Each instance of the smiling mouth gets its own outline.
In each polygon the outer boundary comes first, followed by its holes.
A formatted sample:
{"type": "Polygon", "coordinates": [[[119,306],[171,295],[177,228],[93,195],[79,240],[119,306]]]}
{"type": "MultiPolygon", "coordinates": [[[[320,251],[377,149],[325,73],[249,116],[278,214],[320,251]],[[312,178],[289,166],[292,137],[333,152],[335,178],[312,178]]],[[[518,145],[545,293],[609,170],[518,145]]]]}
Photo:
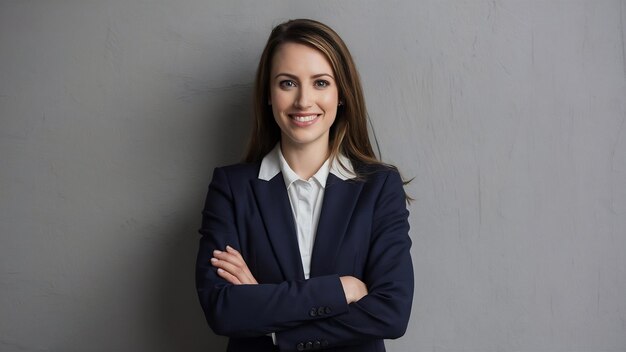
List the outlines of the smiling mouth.
{"type": "Polygon", "coordinates": [[[321,115],[322,114],[318,114],[300,115],[290,114],[289,116],[296,125],[301,126],[307,126],[313,124],[321,115]]]}
{"type": "Polygon", "coordinates": [[[312,115],[301,116],[303,115],[290,115],[291,118],[298,122],[309,122],[317,118],[320,115],[314,114],[310,114],[312,115]]]}

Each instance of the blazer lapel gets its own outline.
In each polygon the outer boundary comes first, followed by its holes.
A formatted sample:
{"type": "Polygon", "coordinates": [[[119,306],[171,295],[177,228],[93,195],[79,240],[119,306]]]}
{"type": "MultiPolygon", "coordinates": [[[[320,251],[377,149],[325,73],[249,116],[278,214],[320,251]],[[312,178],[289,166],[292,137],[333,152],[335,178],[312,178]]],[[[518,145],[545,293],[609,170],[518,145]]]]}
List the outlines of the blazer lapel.
{"type": "Polygon", "coordinates": [[[279,173],[269,181],[258,179],[252,180],[252,187],[256,197],[257,205],[264,223],[266,232],[270,240],[275,256],[279,263],[285,280],[303,280],[304,276],[299,248],[297,241],[296,229],[291,208],[290,203],[283,179],[282,174],[279,173]]]}
{"type": "Polygon", "coordinates": [[[337,256],[346,232],[364,182],[360,182],[351,180],[343,181],[331,173],[328,177],[314,245],[312,254],[310,275],[311,277],[331,274],[335,272],[334,268],[337,256]]]}

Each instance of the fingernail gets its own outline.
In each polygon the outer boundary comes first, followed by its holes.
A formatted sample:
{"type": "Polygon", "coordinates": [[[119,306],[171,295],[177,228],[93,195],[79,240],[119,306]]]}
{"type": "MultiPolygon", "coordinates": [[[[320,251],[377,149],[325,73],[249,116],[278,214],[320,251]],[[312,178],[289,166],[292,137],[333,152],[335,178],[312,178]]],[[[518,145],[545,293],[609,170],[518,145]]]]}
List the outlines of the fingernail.
{"type": "Polygon", "coordinates": [[[227,245],[226,248],[228,250],[233,250],[233,248],[231,246],[227,245]]]}
{"type": "Polygon", "coordinates": [[[214,255],[218,255],[222,253],[220,250],[215,250],[213,251],[214,255]]]}
{"type": "Polygon", "coordinates": [[[220,268],[219,269],[218,267],[217,272],[221,273],[225,271],[224,270],[220,268]]]}
{"type": "Polygon", "coordinates": [[[217,262],[219,260],[215,258],[211,258],[210,261],[213,263],[217,262]]]}

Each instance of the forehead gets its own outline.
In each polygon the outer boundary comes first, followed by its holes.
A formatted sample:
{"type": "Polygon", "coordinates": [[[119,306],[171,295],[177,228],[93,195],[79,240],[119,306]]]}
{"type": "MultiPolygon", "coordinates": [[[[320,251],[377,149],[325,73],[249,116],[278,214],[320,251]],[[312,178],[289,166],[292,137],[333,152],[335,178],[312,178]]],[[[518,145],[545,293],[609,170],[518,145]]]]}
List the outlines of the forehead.
{"type": "Polygon", "coordinates": [[[322,52],[309,46],[303,44],[287,42],[278,46],[272,58],[271,66],[272,76],[281,73],[287,73],[299,75],[313,75],[322,73],[333,74],[331,63],[322,52]]]}

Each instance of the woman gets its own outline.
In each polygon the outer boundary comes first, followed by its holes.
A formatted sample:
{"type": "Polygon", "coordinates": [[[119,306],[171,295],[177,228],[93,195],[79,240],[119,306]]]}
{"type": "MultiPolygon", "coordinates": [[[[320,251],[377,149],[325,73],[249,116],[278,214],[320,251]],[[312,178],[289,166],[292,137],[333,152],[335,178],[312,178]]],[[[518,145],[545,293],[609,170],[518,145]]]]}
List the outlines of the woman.
{"type": "Polygon", "coordinates": [[[228,351],[297,351],[323,349],[334,351],[385,351],[383,339],[401,337],[406,330],[412,303],[413,281],[408,218],[403,182],[396,169],[377,160],[368,139],[365,104],[357,71],[345,44],[332,29],[316,21],[302,19],[285,22],[273,29],[261,57],[256,78],[254,97],[255,121],[245,163],[215,169],[204,208],[196,276],[198,294],[209,325],[217,334],[230,336],[228,351]]]}

